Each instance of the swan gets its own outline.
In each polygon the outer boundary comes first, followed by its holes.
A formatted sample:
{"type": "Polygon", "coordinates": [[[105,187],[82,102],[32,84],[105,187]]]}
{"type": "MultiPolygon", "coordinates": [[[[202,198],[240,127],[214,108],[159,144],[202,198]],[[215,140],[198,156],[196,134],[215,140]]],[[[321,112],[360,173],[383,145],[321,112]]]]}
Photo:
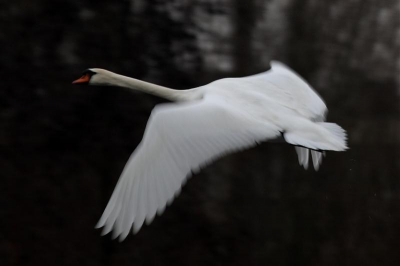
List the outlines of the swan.
{"type": "Polygon", "coordinates": [[[313,166],[317,171],[321,163],[322,155],[325,150],[342,151],[347,149],[345,130],[335,123],[324,122],[327,108],[320,96],[298,75],[284,64],[273,60],[270,71],[248,77],[220,79],[204,86],[186,90],[175,90],[117,74],[103,69],[93,68],[86,70],[81,77],[72,84],[103,85],[124,87],[162,97],[174,102],[157,105],[152,111],[142,140],[129,159],[96,228],[104,227],[102,236],[113,230],[113,238],[125,239],[131,230],[137,234],[145,221],[148,225],[158,213],[159,216],[179,193],[187,177],[223,155],[252,147],[261,142],[282,136],[286,142],[295,146],[300,164],[307,170],[311,151],[313,166]]]}

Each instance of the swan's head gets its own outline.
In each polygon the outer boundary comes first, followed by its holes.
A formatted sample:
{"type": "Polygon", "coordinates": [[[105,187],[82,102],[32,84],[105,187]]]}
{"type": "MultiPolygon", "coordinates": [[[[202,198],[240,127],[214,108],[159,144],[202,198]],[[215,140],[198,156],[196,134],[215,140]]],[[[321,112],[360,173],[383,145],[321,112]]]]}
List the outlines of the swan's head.
{"type": "Polygon", "coordinates": [[[78,79],[72,82],[72,84],[87,85],[110,85],[110,84],[113,79],[114,73],[103,69],[95,68],[85,70],[82,74],[82,76],[78,79]]]}

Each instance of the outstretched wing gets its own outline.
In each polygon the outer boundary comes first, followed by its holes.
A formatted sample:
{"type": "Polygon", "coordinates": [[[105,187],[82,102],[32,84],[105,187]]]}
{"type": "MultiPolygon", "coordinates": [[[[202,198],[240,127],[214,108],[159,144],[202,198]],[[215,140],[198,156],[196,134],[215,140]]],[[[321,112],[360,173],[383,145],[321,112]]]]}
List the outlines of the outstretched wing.
{"type": "Polygon", "coordinates": [[[228,153],[253,146],[258,142],[276,137],[280,134],[276,126],[255,121],[214,99],[206,99],[195,103],[166,104],[156,107],[153,111],[148,122],[143,139],[128,161],[108,204],[99,222],[97,227],[105,226],[103,233],[107,235],[112,229],[114,238],[120,236],[120,240],[125,239],[132,227],[134,233],[140,229],[144,221],[150,223],[157,213],[162,213],[166,206],[180,191],[182,184],[192,171],[197,171],[202,166],[228,153]]]}
{"type": "Polygon", "coordinates": [[[291,69],[282,63],[275,61],[271,61],[271,68],[269,71],[248,77],[243,78],[243,82],[250,83],[252,87],[255,87],[259,88],[258,92],[265,93],[265,95],[269,97],[283,105],[295,110],[302,116],[308,119],[318,121],[324,121],[327,110],[327,108],[322,99],[307,82],[291,69]]]}

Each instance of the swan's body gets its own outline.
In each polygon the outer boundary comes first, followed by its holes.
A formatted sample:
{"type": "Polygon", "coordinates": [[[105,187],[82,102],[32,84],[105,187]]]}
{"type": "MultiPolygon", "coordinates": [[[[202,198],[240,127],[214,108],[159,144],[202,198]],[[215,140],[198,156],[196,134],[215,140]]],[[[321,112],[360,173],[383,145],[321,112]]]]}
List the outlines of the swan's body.
{"type": "Polygon", "coordinates": [[[182,184],[190,174],[206,164],[227,153],[251,147],[260,142],[275,138],[282,134],[287,142],[296,146],[300,164],[307,168],[310,148],[315,170],[321,163],[321,151],[325,150],[342,151],[347,149],[345,131],[336,124],[323,122],[327,111],[326,105],[307,83],[281,63],[273,62],[271,71],[249,77],[221,79],[204,86],[184,91],[174,90],[126,77],[100,69],[92,69],[75,83],[86,83],[98,85],[113,85],[135,89],[179,102],[159,105],[153,110],[147,125],[143,139],[128,161],[108,204],[97,226],[104,227],[104,235],[112,230],[114,237],[120,236],[120,240],[125,239],[131,229],[136,232],[140,229],[144,221],[150,223],[157,213],[161,214],[167,206],[180,191],[182,184]]]}

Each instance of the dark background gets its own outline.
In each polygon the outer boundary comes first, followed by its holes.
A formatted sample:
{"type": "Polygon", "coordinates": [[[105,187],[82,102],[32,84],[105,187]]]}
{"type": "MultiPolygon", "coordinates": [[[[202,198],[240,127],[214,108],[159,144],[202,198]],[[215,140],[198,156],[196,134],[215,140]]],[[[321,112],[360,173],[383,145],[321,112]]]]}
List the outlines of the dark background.
{"type": "Polygon", "coordinates": [[[400,5],[396,0],[303,0],[123,0],[117,1],[15,0],[0,2],[0,172],[0,265],[366,265],[400,265],[400,110],[399,106],[400,42],[400,5]],[[350,150],[340,153],[329,152],[318,172],[300,168],[293,146],[281,143],[267,143],[250,150],[223,158],[190,179],[180,195],[161,217],[121,243],[102,236],[94,227],[110,196],[125,162],[140,140],[151,109],[164,100],[118,88],[72,86],[71,82],[87,67],[98,67],[173,88],[184,89],[200,86],[219,78],[252,74],[268,69],[271,58],[285,62],[311,83],[325,100],[330,111],[328,120],[337,122],[348,131],[350,150]]]}

